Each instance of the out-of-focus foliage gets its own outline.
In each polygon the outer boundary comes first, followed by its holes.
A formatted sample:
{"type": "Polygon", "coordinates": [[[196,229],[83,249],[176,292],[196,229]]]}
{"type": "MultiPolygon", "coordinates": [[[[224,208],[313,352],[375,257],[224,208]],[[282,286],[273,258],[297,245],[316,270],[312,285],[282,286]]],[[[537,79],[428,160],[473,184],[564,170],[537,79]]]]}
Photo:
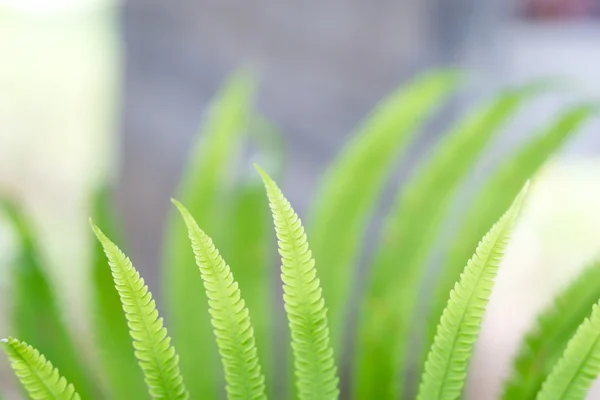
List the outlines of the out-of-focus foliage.
{"type": "MultiPolygon", "coordinates": [[[[399,193],[382,231],[359,316],[357,349],[342,345],[348,314],[346,308],[354,283],[356,261],[364,248],[365,230],[395,165],[421,127],[459,83],[456,72],[440,71],[424,75],[389,97],[368,117],[326,174],[312,212],[308,238],[297,215],[272,179],[262,172],[268,197],[257,179],[234,173],[248,145],[272,170],[281,167],[281,147],[270,122],[256,113],[252,103],[254,85],[248,75],[236,74],[221,90],[207,116],[177,194],[184,219],[171,214],[165,239],[163,278],[170,340],[147,287],[131,263],[107,237],[122,239],[106,190],[97,195],[93,214],[106,235],[93,227],[110,262],[95,246],[92,258],[92,318],[100,356],[98,366],[83,358],[58,308],[53,288],[45,274],[35,235],[22,212],[10,202],[5,202],[5,213],[15,227],[18,249],[10,279],[14,298],[12,328],[18,336],[50,358],[66,380],[52,374],[60,389],[70,391],[63,382],[71,382],[84,399],[164,398],[213,398],[220,398],[225,380],[229,399],[264,398],[273,391],[275,370],[289,367],[287,363],[275,364],[274,349],[279,330],[275,325],[274,248],[266,198],[270,200],[281,259],[283,287],[298,396],[303,399],[337,399],[340,388],[350,388],[349,398],[394,399],[418,383],[401,379],[408,368],[424,373],[420,389],[422,400],[460,397],[468,364],[497,269],[523,196],[509,209],[520,188],[596,109],[588,104],[565,110],[550,126],[505,160],[483,186],[452,242],[433,301],[426,339],[430,356],[426,366],[406,360],[418,289],[428,258],[457,189],[492,138],[499,134],[501,125],[535,98],[539,84],[512,89],[501,94],[457,124],[399,193]],[[338,380],[338,367],[354,371],[352,386],[338,380]],[[218,368],[219,353],[224,368],[218,368]]],[[[598,300],[595,285],[579,289],[587,294],[566,319],[544,316],[533,341],[533,357],[544,362],[543,370],[530,373],[533,363],[520,356],[511,386],[525,384],[523,400],[532,398],[541,387],[540,397],[581,399],[597,369],[597,314],[590,306],[598,300]],[[550,397],[555,391],[567,397],[550,397]]],[[[27,389],[34,387],[21,362],[15,369],[27,389]]],[[[33,364],[26,366],[30,371],[41,356],[31,348],[33,364]]],[[[556,305],[563,310],[564,298],[570,298],[568,290],[556,305]]]]}

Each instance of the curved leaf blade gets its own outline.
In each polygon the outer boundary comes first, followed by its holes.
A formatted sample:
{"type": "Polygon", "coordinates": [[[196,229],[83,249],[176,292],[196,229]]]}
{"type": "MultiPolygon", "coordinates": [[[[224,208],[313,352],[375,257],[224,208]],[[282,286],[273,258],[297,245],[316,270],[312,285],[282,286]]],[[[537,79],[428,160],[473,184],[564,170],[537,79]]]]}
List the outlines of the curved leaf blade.
{"type": "Polygon", "coordinates": [[[466,378],[468,365],[480,328],[481,323],[494,283],[495,278],[513,227],[527,192],[527,184],[508,210],[482,239],[473,256],[468,262],[459,280],[450,293],[450,298],[444,311],[431,349],[428,356],[418,394],[418,400],[454,400],[460,397],[466,378]]]}
{"type": "MultiPolygon", "coordinates": [[[[224,200],[224,184],[235,159],[236,151],[247,125],[252,102],[253,84],[249,76],[239,72],[229,80],[217,96],[202,130],[203,134],[192,152],[177,194],[204,228],[213,233],[213,237],[217,240],[222,236],[220,220],[226,213],[228,205],[224,200]]],[[[211,368],[202,375],[196,372],[206,369],[206,365],[218,365],[218,353],[212,337],[212,328],[202,289],[202,279],[192,266],[196,264],[193,255],[189,251],[189,244],[184,224],[179,216],[172,212],[167,223],[167,230],[163,269],[166,300],[171,323],[170,328],[181,355],[181,371],[186,376],[197,376],[187,384],[191,398],[218,398],[221,394],[221,371],[217,368],[211,368]]]]}
{"type": "Polygon", "coordinates": [[[592,384],[600,373],[600,308],[599,304],[594,304],[590,318],[585,319],[569,342],[562,356],[544,383],[537,397],[538,400],[584,400],[592,384]]]}
{"type": "Polygon", "coordinates": [[[600,263],[597,262],[587,268],[555,298],[554,303],[540,315],[534,327],[527,333],[515,359],[513,367],[513,373],[505,385],[502,399],[507,400],[529,400],[534,398],[541,388],[543,383],[564,351],[568,343],[584,320],[590,315],[590,310],[600,297],[600,263]]]}
{"type": "Polygon", "coordinates": [[[200,228],[191,215],[179,201],[173,200],[187,226],[192,248],[203,280],[212,318],[211,320],[224,367],[229,399],[266,399],[265,390],[265,379],[261,372],[249,311],[242,298],[240,289],[229,267],[219,253],[211,239],[200,228]]]}
{"type": "Polygon", "coordinates": [[[401,192],[385,222],[381,240],[371,269],[372,277],[367,289],[360,317],[354,392],[357,398],[375,397],[379,399],[396,399],[403,390],[403,372],[406,367],[405,349],[409,337],[417,292],[424,264],[449,207],[451,199],[463,178],[469,171],[488,142],[528,98],[540,91],[538,84],[508,91],[484,106],[471,113],[456,126],[435,149],[423,169],[416,174],[401,192]]]}
{"type": "Polygon", "coordinates": [[[291,332],[298,392],[300,400],[317,399],[335,399],[339,395],[337,371],[332,348],[330,344],[327,312],[315,266],[300,219],[273,180],[262,169],[256,167],[264,181],[271,208],[281,256],[282,279],[284,283],[284,301],[291,332]]]}
{"type": "Polygon", "coordinates": [[[59,371],[36,349],[26,343],[11,337],[0,341],[5,352],[10,360],[11,366],[17,377],[32,399],[39,400],[55,399],[58,400],[81,400],[72,384],[68,383],[66,379],[60,375],[59,371]]]}
{"type": "Polygon", "coordinates": [[[150,395],[155,399],[188,399],[188,394],[183,383],[183,379],[179,370],[179,358],[174,349],[170,344],[171,340],[155,307],[155,303],[150,292],[139,274],[130,261],[115,244],[110,241],[99,228],[90,221],[93,230],[98,240],[102,245],[109,262],[113,277],[115,286],[119,294],[128,323],[135,350],[135,355],[144,374],[150,395]]]}
{"type": "MultiPolygon", "coordinates": [[[[142,373],[137,363],[131,343],[131,338],[119,296],[114,284],[110,269],[107,265],[106,255],[101,244],[94,239],[92,259],[92,321],[94,328],[94,337],[98,347],[101,365],[108,382],[107,388],[110,399],[118,400],[143,399],[148,397],[142,373]]],[[[95,193],[93,200],[93,219],[102,226],[110,237],[118,237],[117,219],[112,211],[109,187],[103,187],[95,193]]]]}
{"type": "Polygon", "coordinates": [[[15,204],[3,198],[0,202],[0,208],[15,229],[18,252],[11,271],[12,307],[10,311],[10,321],[15,334],[24,341],[35,344],[40,351],[47,356],[68,380],[77,386],[79,393],[87,399],[98,398],[100,390],[92,378],[89,369],[82,361],[71,331],[65,323],[63,314],[61,309],[52,284],[46,272],[44,262],[39,245],[30,222],[24,212],[15,204]]]}
{"type": "Polygon", "coordinates": [[[432,303],[428,318],[426,342],[423,350],[431,346],[437,325],[444,309],[447,295],[460,275],[462,267],[477,245],[479,239],[509,205],[512,199],[527,180],[535,174],[548,158],[552,154],[564,144],[578,129],[585,122],[597,111],[597,106],[590,104],[585,104],[568,110],[561,115],[542,132],[531,140],[500,166],[498,170],[494,172],[477,195],[473,202],[476,206],[470,207],[449,249],[445,261],[442,266],[439,280],[432,296],[432,303]]]}
{"type": "Polygon", "coordinates": [[[458,78],[456,72],[442,71],[426,74],[407,86],[393,93],[379,104],[354,135],[351,140],[327,171],[310,220],[310,230],[315,258],[319,260],[321,266],[320,273],[324,293],[328,300],[332,342],[335,350],[340,346],[344,310],[353,274],[352,266],[361,246],[364,230],[385,182],[399,154],[404,152],[408,144],[423,122],[457,86],[458,78]]]}

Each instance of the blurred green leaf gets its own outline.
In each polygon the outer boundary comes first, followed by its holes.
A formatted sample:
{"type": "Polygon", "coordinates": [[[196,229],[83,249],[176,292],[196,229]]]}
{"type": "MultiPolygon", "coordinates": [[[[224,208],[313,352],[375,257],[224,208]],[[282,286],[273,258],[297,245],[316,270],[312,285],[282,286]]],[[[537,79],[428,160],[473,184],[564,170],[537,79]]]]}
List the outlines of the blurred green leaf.
{"type": "MultiPolygon", "coordinates": [[[[243,136],[247,128],[253,93],[253,83],[249,76],[240,73],[232,77],[216,98],[203,128],[203,134],[191,154],[177,196],[188,208],[191,214],[195,216],[202,229],[214,238],[215,242],[220,245],[223,231],[229,228],[222,223],[228,206],[223,194],[243,136]]],[[[222,392],[223,375],[218,363],[217,350],[213,336],[201,277],[196,267],[193,255],[190,251],[186,227],[173,210],[169,216],[163,272],[170,330],[181,358],[181,368],[183,376],[190,377],[187,385],[191,398],[218,398],[222,392]]]]}
{"type": "Polygon", "coordinates": [[[443,71],[426,74],[391,94],[388,98],[381,102],[364,122],[328,170],[315,203],[309,227],[309,236],[328,308],[328,317],[334,351],[339,355],[345,310],[354,269],[355,258],[359,254],[366,226],[386,180],[399,155],[403,153],[411,139],[425,120],[457,86],[458,78],[456,72],[443,71]]]}
{"type": "Polygon", "coordinates": [[[552,304],[543,311],[532,328],[526,335],[515,358],[511,377],[505,383],[502,399],[507,400],[533,400],[552,369],[563,353],[568,343],[584,320],[590,316],[593,305],[597,303],[600,296],[600,263],[597,262],[587,268],[556,297],[552,304]]]}
{"type": "Polygon", "coordinates": [[[425,262],[449,207],[451,200],[463,178],[471,169],[481,152],[507,119],[515,113],[524,102],[538,92],[538,84],[514,90],[510,90],[474,112],[468,114],[444,139],[433,151],[426,163],[400,192],[397,200],[385,222],[381,240],[372,267],[372,281],[368,284],[359,326],[358,353],[356,360],[355,390],[357,398],[365,398],[370,395],[380,399],[394,399],[403,391],[407,344],[412,330],[412,319],[425,262]]]}
{"type": "Polygon", "coordinates": [[[427,352],[431,345],[437,326],[446,303],[448,294],[459,277],[465,263],[476,247],[480,238],[509,205],[511,201],[526,181],[533,176],[549,157],[567,141],[577,130],[597,109],[597,105],[586,104],[570,109],[563,114],[539,135],[532,139],[501,165],[499,169],[490,177],[473,202],[475,206],[470,207],[450,246],[445,262],[443,263],[438,284],[432,296],[432,304],[429,316],[423,350],[427,352]]]}
{"type": "Polygon", "coordinates": [[[54,366],[60,370],[62,375],[75,385],[81,396],[87,399],[97,399],[101,398],[98,387],[91,377],[87,366],[83,363],[69,329],[64,323],[63,314],[59,307],[59,303],[54,294],[52,285],[46,274],[43,264],[42,258],[34,232],[23,211],[15,204],[3,198],[0,202],[0,208],[5,214],[15,230],[17,246],[17,255],[13,263],[11,274],[12,306],[10,318],[12,328],[16,337],[33,345],[48,358],[52,360],[54,366]]]}
{"type": "MultiPolygon", "coordinates": [[[[145,399],[149,398],[141,370],[134,355],[132,340],[118,293],[115,288],[111,271],[102,246],[98,241],[93,240],[92,267],[92,321],[94,329],[94,338],[99,348],[99,354],[103,371],[108,379],[107,391],[112,399],[118,400],[145,399]]],[[[112,238],[119,239],[123,236],[116,217],[111,199],[111,190],[106,186],[97,191],[94,197],[92,217],[96,222],[112,238]]]]}

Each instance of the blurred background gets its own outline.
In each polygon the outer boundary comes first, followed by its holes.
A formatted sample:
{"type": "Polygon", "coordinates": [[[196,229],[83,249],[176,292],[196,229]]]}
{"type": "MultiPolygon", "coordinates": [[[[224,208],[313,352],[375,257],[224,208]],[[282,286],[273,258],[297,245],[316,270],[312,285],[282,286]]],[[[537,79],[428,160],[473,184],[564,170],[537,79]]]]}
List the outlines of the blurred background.
{"type": "MultiPolygon", "coordinates": [[[[282,186],[301,216],[308,207],[320,174],[346,141],[355,126],[381,98],[422,70],[434,67],[456,67],[468,69],[469,84],[425,131],[395,178],[401,183],[410,169],[440,137],[452,119],[502,87],[542,77],[560,77],[571,90],[543,98],[512,122],[465,186],[466,191],[480,181],[487,167],[504,156],[534,127],[548,121],[558,106],[574,99],[600,99],[600,0],[406,0],[388,1],[176,0],[168,2],[153,0],[0,0],[0,193],[22,200],[44,239],[43,248],[53,267],[50,272],[75,331],[86,333],[84,288],[89,271],[84,268],[89,252],[87,219],[91,193],[109,179],[117,183],[116,199],[126,229],[132,257],[152,288],[156,288],[165,217],[188,153],[206,107],[229,74],[243,66],[258,77],[257,109],[276,124],[286,144],[282,186]],[[56,279],[67,271],[73,280],[56,279]]],[[[473,399],[493,399],[521,333],[555,290],[600,249],[600,125],[594,120],[543,170],[513,241],[492,300],[475,360],[488,368],[474,368],[470,388],[473,399]]],[[[0,291],[3,307],[8,297],[7,271],[0,268],[0,291]]],[[[0,259],[9,239],[0,226],[0,259]]],[[[0,337],[10,332],[0,318],[0,337]]],[[[0,361],[1,375],[7,377],[5,360],[0,361]]]]}

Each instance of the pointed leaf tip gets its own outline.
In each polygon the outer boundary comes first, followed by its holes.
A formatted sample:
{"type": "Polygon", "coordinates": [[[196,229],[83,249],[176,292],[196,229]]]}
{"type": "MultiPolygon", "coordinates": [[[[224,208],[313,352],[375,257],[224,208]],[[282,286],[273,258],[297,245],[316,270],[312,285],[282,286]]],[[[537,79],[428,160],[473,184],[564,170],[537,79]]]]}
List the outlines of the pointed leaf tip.
{"type": "Polygon", "coordinates": [[[263,179],[265,181],[271,180],[270,176],[257,164],[255,162],[253,165],[255,169],[256,169],[263,179]]]}

